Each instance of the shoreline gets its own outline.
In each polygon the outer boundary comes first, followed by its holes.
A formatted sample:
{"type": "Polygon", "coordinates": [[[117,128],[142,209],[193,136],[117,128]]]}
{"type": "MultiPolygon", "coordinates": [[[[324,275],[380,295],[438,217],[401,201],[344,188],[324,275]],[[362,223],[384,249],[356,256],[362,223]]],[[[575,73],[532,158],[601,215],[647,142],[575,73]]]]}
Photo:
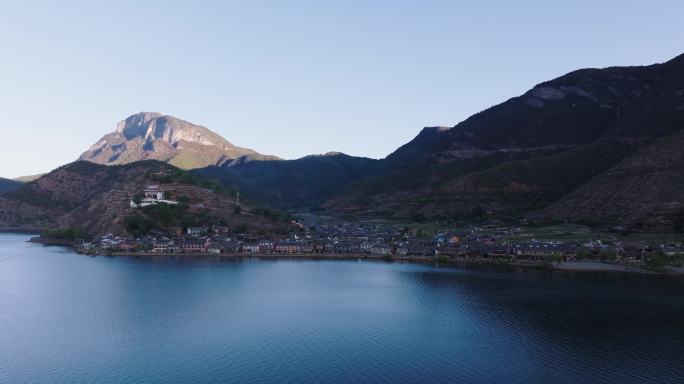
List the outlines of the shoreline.
{"type": "Polygon", "coordinates": [[[186,260],[195,260],[208,259],[232,261],[240,261],[249,259],[274,260],[355,260],[381,261],[403,263],[430,264],[445,266],[493,266],[504,267],[512,269],[537,270],[559,273],[618,273],[673,276],[684,276],[684,268],[666,267],[665,271],[653,271],[640,266],[614,262],[610,263],[595,260],[567,261],[561,263],[518,259],[468,258],[436,258],[432,256],[401,256],[366,254],[337,254],[315,253],[306,254],[302,253],[283,254],[265,253],[169,253],[137,252],[90,252],[74,248],[71,242],[62,240],[31,237],[28,242],[50,246],[58,246],[65,247],[80,255],[110,257],[125,257],[151,259],[161,259],[176,258],[186,260]]]}
{"type": "Polygon", "coordinates": [[[429,264],[443,266],[494,266],[514,269],[535,270],[562,273],[584,272],[589,273],[620,273],[653,275],[684,276],[684,269],[670,269],[666,272],[653,271],[639,266],[590,260],[586,261],[567,261],[559,264],[539,261],[478,258],[463,258],[441,259],[430,256],[392,256],[368,254],[274,254],[252,253],[156,253],[114,252],[106,254],[78,251],[72,248],[77,253],[83,255],[109,257],[125,257],[149,259],[166,259],[175,258],[189,261],[207,259],[233,261],[239,261],[251,259],[268,260],[312,260],[316,261],[335,260],[380,261],[402,263],[429,264]]]}

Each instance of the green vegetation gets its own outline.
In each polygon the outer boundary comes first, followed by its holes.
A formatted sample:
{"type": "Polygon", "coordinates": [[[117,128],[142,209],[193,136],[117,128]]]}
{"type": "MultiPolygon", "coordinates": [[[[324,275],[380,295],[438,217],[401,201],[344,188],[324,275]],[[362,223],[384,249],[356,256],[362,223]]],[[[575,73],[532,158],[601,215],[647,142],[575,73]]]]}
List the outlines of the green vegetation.
{"type": "Polygon", "coordinates": [[[430,237],[430,233],[422,229],[419,229],[416,234],[417,237],[422,238],[426,238],[430,237]]]}
{"type": "Polygon", "coordinates": [[[12,192],[8,192],[2,197],[6,197],[12,200],[24,202],[38,207],[55,208],[68,205],[68,203],[63,201],[58,200],[50,193],[39,189],[32,185],[28,185],[12,192]]]}
{"type": "Polygon", "coordinates": [[[445,255],[439,255],[435,257],[435,261],[439,263],[445,263],[449,262],[449,257],[445,255]]]}
{"type": "Polygon", "coordinates": [[[124,223],[124,227],[127,232],[136,236],[141,236],[146,234],[153,229],[157,228],[156,223],[152,220],[143,217],[137,214],[126,217],[124,223]]]}
{"type": "Polygon", "coordinates": [[[184,219],[187,215],[187,205],[181,204],[176,205],[164,204],[153,204],[155,205],[146,206],[140,210],[151,219],[163,226],[166,226],[184,219]]]}
{"type": "Polygon", "coordinates": [[[605,171],[633,151],[633,147],[618,140],[602,139],[585,145],[506,154],[501,153],[443,164],[423,159],[415,159],[406,163],[388,163],[385,171],[361,179],[350,184],[338,194],[345,196],[340,207],[344,210],[349,205],[390,217],[411,219],[414,223],[430,220],[480,221],[486,217],[489,204],[496,208],[492,213],[497,217],[511,221],[521,218],[528,211],[544,207],[586,182],[593,176],[605,171]],[[461,182],[470,187],[453,194],[448,185],[461,182]],[[388,192],[388,185],[394,190],[417,192],[413,193],[382,196],[388,192]],[[403,195],[410,196],[410,200],[404,200],[403,195]]]}
{"type": "Polygon", "coordinates": [[[266,208],[260,207],[262,208],[256,208],[254,211],[255,214],[277,221],[288,223],[295,219],[294,218],[293,215],[288,212],[275,210],[274,209],[266,208]]]}
{"type": "Polygon", "coordinates": [[[578,260],[585,260],[587,257],[587,253],[586,249],[582,247],[583,248],[578,248],[575,254],[575,259],[578,260]]]}
{"type": "Polygon", "coordinates": [[[142,202],[142,196],[140,194],[136,194],[133,198],[132,200],[136,205],[140,205],[142,202]]]}
{"type": "Polygon", "coordinates": [[[2,194],[6,192],[10,192],[19,189],[23,184],[23,183],[13,180],[2,178],[0,176],[0,194],[2,194]]]}
{"type": "Polygon", "coordinates": [[[469,215],[471,220],[479,221],[480,220],[484,218],[486,214],[486,212],[484,208],[480,206],[473,207],[469,215]]]}
{"type": "Polygon", "coordinates": [[[41,237],[48,239],[63,240],[73,240],[81,238],[88,238],[87,233],[81,229],[72,227],[67,227],[65,228],[58,228],[46,230],[42,232],[41,237]]]}
{"type": "Polygon", "coordinates": [[[679,233],[684,233],[684,209],[679,209],[679,210],[675,215],[674,219],[673,220],[673,228],[674,232],[679,233]]]}
{"type": "Polygon", "coordinates": [[[207,209],[203,209],[197,212],[190,212],[188,206],[185,204],[172,205],[168,204],[154,204],[139,209],[124,219],[124,227],[127,232],[136,236],[140,236],[146,234],[152,230],[168,230],[177,227],[187,228],[187,227],[207,225],[215,221],[207,209]]]}
{"type": "Polygon", "coordinates": [[[237,190],[234,188],[225,188],[218,180],[199,177],[192,173],[181,169],[174,168],[164,175],[149,174],[148,176],[153,180],[159,183],[165,184],[176,183],[195,185],[219,193],[234,195],[237,190]]]}
{"type": "Polygon", "coordinates": [[[599,252],[598,258],[603,261],[613,261],[617,260],[617,253],[614,251],[604,251],[606,250],[599,252]]]}
{"type": "Polygon", "coordinates": [[[225,188],[235,189],[239,186],[240,190],[245,192],[254,202],[282,208],[318,206],[349,183],[368,174],[371,167],[377,160],[337,154],[324,156],[309,156],[300,159],[288,160],[249,161],[227,167],[211,167],[194,170],[191,174],[221,182],[225,188]]]}
{"type": "Polygon", "coordinates": [[[664,267],[668,264],[668,260],[666,256],[660,251],[658,251],[648,257],[645,261],[646,267],[654,271],[662,271],[664,267]]]}

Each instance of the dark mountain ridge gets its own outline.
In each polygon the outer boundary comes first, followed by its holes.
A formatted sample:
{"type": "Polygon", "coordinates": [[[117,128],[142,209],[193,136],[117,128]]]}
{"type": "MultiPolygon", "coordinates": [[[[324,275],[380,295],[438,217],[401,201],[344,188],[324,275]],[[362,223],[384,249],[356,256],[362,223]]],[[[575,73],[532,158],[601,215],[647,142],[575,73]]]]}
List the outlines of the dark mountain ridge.
{"type": "Polygon", "coordinates": [[[404,158],[413,161],[422,155],[438,161],[456,161],[475,155],[480,151],[514,149],[521,150],[549,146],[553,147],[584,144],[602,137],[658,137],[679,130],[680,113],[669,104],[660,102],[667,96],[679,96],[684,68],[684,54],[665,63],[643,66],[576,70],[556,79],[539,84],[524,94],[487,109],[472,116],[452,128],[424,128],[415,139],[401,147],[386,158],[391,162],[398,162],[404,158]]]}
{"type": "Polygon", "coordinates": [[[215,180],[227,186],[233,186],[238,188],[262,203],[283,208],[313,207],[323,202],[351,182],[368,175],[373,172],[372,167],[378,161],[373,159],[351,156],[341,153],[334,152],[323,155],[312,155],[293,160],[253,161],[237,161],[225,164],[220,167],[211,167],[195,170],[192,173],[208,179],[215,180]]]}
{"type": "MultiPolygon", "coordinates": [[[[557,201],[574,190],[647,148],[655,140],[675,134],[684,128],[684,55],[664,63],[638,67],[613,67],[602,69],[582,69],[538,85],[527,92],[472,116],[452,128],[425,128],[416,137],[376,165],[384,168],[384,173],[355,181],[326,203],[327,208],[336,212],[404,218],[418,217],[435,218],[468,217],[474,210],[516,216],[532,210],[537,211],[557,201]]],[[[571,204],[548,212],[554,217],[576,218],[571,204]]],[[[626,209],[640,197],[635,195],[629,204],[614,202],[612,210],[626,209]]],[[[642,201],[643,213],[655,208],[652,201],[642,201]]],[[[630,216],[626,222],[632,223],[638,218],[630,216]]],[[[615,216],[604,218],[612,222],[615,216]]],[[[670,146],[669,151],[680,150],[670,146]]]]}
{"type": "Polygon", "coordinates": [[[4,193],[13,191],[21,187],[23,184],[22,182],[15,180],[8,179],[0,177],[0,195],[4,193]]]}

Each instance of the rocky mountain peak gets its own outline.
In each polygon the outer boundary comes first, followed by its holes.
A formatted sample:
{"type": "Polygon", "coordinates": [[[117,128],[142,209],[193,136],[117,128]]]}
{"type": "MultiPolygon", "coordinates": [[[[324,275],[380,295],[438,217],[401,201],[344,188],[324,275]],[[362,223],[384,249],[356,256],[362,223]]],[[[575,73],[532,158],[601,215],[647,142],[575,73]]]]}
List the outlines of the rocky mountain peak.
{"type": "Polygon", "coordinates": [[[164,161],[184,169],[200,168],[212,165],[218,165],[243,156],[249,156],[254,158],[267,157],[258,153],[253,150],[236,146],[231,143],[218,134],[205,127],[182,120],[175,117],[154,112],[141,112],[130,116],[117,124],[114,132],[106,135],[81,155],[80,159],[106,165],[123,164],[150,159],[164,161]]]}
{"type": "Polygon", "coordinates": [[[122,134],[128,139],[131,139],[138,136],[144,136],[147,131],[150,122],[162,116],[160,113],[154,112],[141,112],[130,116],[124,120],[121,121],[117,124],[115,132],[122,134]]]}
{"type": "Polygon", "coordinates": [[[131,116],[117,124],[116,133],[119,133],[129,140],[136,138],[143,138],[147,144],[156,140],[161,140],[170,145],[176,146],[179,142],[184,141],[210,146],[216,146],[222,148],[230,148],[234,146],[219,135],[202,126],[193,124],[170,115],[164,115],[154,112],[142,112],[131,116]]]}

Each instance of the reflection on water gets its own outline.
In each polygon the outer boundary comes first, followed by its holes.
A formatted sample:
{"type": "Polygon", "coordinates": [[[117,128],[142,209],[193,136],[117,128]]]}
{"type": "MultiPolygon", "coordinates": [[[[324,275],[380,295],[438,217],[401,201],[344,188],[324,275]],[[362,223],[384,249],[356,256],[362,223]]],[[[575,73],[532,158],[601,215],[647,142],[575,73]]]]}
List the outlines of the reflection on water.
{"type": "Polygon", "coordinates": [[[534,383],[684,383],[684,285],[682,279],[635,275],[601,274],[552,274],[546,272],[440,268],[420,265],[346,261],[257,261],[231,262],[89,257],[76,255],[67,250],[25,243],[25,235],[0,235],[0,375],[2,383],[47,382],[155,383],[222,382],[247,383],[420,383],[534,383]]]}

